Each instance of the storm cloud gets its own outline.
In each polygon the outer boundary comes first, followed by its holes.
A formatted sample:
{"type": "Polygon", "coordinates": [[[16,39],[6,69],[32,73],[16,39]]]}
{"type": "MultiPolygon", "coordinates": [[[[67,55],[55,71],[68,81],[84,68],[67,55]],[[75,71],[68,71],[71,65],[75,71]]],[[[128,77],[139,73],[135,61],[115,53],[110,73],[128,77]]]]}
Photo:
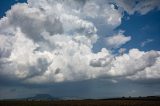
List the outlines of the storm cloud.
{"type": "MultiPolygon", "coordinates": [[[[127,36],[122,33],[117,33],[113,30],[118,27],[121,23],[123,16],[123,12],[126,11],[132,14],[133,12],[125,8],[129,7],[125,2],[112,2],[104,0],[88,0],[80,1],[65,0],[67,1],[59,0],[41,0],[37,1],[33,0],[28,0],[28,3],[18,3],[12,6],[12,7],[8,12],[7,10],[6,16],[0,19],[0,74],[7,77],[11,79],[15,79],[23,83],[34,83],[39,84],[60,82],[71,81],[75,81],[91,79],[104,77],[113,79],[119,77],[129,80],[154,79],[160,79],[160,51],[140,51],[139,49],[135,48],[130,49],[128,52],[122,54],[114,54],[110,48],[119,48],[123,45],[133,39],[129,36],[127,36]],[[102,30],[94,23],[98,21],[103,23],[111,30],[115,33],[108,37],[97,34],[97,31],[102,30]],[[99,37],[106,39],[106,48],[102,48],[99,52],[96,53],[92,51],[94,44],[98,42],[99,37]],[[123,6],[125,10],[116,7],[115,4],[118,6],[123,6]]],[[[148,10],[141,11],[137,9],[141,14],[145,14],[148,10]]]]}

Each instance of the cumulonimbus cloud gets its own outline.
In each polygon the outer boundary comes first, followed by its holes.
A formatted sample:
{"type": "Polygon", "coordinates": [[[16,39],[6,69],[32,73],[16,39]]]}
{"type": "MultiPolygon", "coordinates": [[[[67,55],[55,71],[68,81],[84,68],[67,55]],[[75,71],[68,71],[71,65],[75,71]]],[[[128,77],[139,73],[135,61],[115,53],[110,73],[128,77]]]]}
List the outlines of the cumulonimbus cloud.
{"type": "MultiPolygon", "coordinates": [[[[103,48],[97,54],[92,51],[93,46],[97,41],[99,37],[97,34],[97,28],[94,22],[98,20],[102,21],[110,27],[115,28],[121,23],[122,14],[120,10],[116,9],[113,4],[108,1],[103,0],[99,2],[100,1],[74,1],[70,0],[66,1],[56,0],[52,1],[42,0],[37,1],[33,0],[28,0],[28,3],[17,4],[13,6],[7,13],[5,17],[0,20],[0,74],[7,77],[16,79],[26,83],[44,83],[69,81],[82,80],[109,76],[114,77],[122,76],[129,79],[149,78],[160,77],[158,69],[160,69],[158,65],[159,65],[160,51],[152,51],[144,52],[137,49],[133,49],[129,50],[129,53],[123,53],[123,55],[115,56],[109,49],[103,48]],[[146,76],[141,77],[143,73],[148,73],[144,75],[146,76]],[[92,12],[90,12],[91,9],[96,9],[92,12]]],[[[113,43],[115,48],[119,47],[124,44],[132,38],[128,37],[122,35],[113,36],[108,39],[119,37],[123,39],[115,44],[113,42],[114,40],[109,43],[113,43]]]]}

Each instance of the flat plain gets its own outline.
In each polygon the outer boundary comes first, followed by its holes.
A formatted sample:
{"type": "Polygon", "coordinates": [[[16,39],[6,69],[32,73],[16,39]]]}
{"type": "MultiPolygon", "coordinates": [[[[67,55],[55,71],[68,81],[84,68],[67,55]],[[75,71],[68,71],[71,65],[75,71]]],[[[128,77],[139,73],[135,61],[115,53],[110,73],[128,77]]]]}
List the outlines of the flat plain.
{"type": "Polygon", "coordinates": [[[21,101],[20,100],[18,101],[0,101],[0,106],[160,106],[160,101],[144,100],[66,100],[50,101],[23,101],[25,100],[21,101]]]}

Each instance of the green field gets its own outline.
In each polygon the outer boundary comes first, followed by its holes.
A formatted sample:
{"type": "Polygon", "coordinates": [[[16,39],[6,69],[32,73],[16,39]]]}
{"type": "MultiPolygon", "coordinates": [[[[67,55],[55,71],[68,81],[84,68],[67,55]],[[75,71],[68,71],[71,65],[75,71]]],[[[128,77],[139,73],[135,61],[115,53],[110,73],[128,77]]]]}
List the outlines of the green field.
{"type": "Polygon", "coordinates": [[[160,106],[160,101],[153,101],[149,100],[151,101],[139,100],[67,100],[65,101],[0,101],[0,106],[160,106]]]}

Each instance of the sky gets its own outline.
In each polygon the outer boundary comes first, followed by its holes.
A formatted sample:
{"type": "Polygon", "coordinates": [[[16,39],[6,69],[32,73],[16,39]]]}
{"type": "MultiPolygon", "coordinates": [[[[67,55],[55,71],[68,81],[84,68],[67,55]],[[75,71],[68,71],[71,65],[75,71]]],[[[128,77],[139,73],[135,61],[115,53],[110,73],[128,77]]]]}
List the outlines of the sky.
{"type": "Polygon", "coordinates": [[[30,97],[39,94],[49,94],[55,97],[82,98],[106,98],[128,96],[143,96],[160,95],[160,24],[160,0],[35,0],[1,0],[0,3],[0,99],[19,98],[30,97]]]}

